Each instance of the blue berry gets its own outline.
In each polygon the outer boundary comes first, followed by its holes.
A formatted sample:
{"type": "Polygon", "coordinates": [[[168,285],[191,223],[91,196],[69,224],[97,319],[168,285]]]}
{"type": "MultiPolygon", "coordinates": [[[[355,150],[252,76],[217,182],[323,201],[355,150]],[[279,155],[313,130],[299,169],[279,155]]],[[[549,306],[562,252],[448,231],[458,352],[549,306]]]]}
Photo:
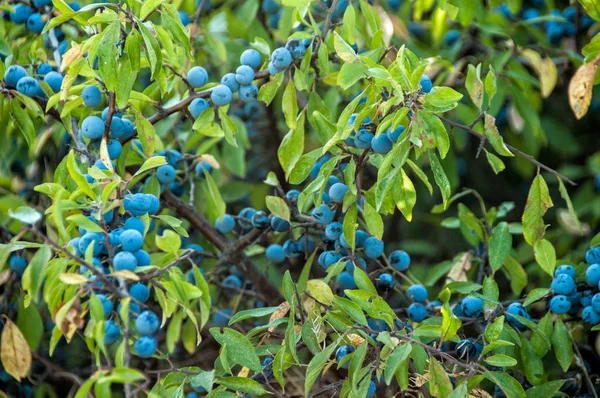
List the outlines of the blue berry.
{"type": "Polygon", "coordinates": [[[402,133],[404,132],[405,128],[404,126],[399,126],[394,130],[389,129],[386,133],[387,136],[390,141],[394,143],[397,142],[402,133]]]}
{"type": "Polygon", "coordinates": [[[337,282],[341,290],[349,290],[356,289],[356,284],[353,276],[350,272],[344,271],[339,274],[337,278],[337,282]]]}
{"type": "Polygon", "coordinates": [[[231,92],[235,92],[239,90],[240,85],[236,79],[236,74],[234,73],[228,73],[223,76],[221,80],[221,84],[223,84],[230,88],[231,92]]]}
{"type": "Polygon", "coordinates": [[[432,89],[432,82],[430,78],[427,75],[423,74],[420,80],[420,84],[421,88],[424,93],[429,93],[432,89]]]}
{"type": "Polygon", "coordinates": [[[574,267],[570,265],[559,265],[561,266],[557,267],[554,273],[554,277],[557,277],[558,275],[565,274],[569,276],[574,279],[576,275],[576,272],[574,267]]]}
{"type": "Polygon", "coordinates": [[[427,312],[426,308],[423,304],[419,303],[412,303],[408,308],[408,317],[414,322],[420,322],[424,320],[427,316],[427,312]]]}
{"type": "Polygon", "coordinates": [[[215,312],[212,319],[214,326],[218,327],[222,327],[227,326],[230,318],[231,318],[232,314],[232,310],[230,309],[223,309],[221,310],[215,311],[215,312]]]}
{"type": "Polygon", "coordinates": [[[141,283],[137,283],[137,284],[132,285],[129,290],[129,294],[130,294],[132,298],[143,303],[147,301],[148,300],[150,295],[149,290],[147,286],[141,283]]]}
{"type": "Polygon", "coordinates": [[[43,30],[45,26],[46,22],[46,17],[39,13],[33,13],[35,14],[31,14],[27,20],[27,28],[32,32],[40,34],[43,30]]]}
{"type": "Polygon", "coordinates": [[[242,286],[242,282],[238,276],[234,275],[229,275],[223,280],[222,284],[229,287],[236,288],[237,290],[241,290],[242,286]]]}
{"type": "Polygon", "coordinates": [[[236,70],[235,78],[238,84],[242,85],[247,85],[251,84],[254,79],[255,73],[252,67],[251,67],[247,65],[240,65],[236,70]]]}
{"type": "Polygon", "coordinates": [[[569,295],[576,290],[576,285],[572,277],[566,274],[560,274],[552,280],[551,289],[556,293],[562,295],[569,295]]]}
{"type": "Polygon", "coordinates": [[[152,356],[156,352],[157,348],[157,343],[155,338],[151,336],[143,336],[135,341],[134,346],[134,351],[136,355],[142,358],[148,358],[152,356]]]}
{"type": "Polygon", "coordinates": [[[479,298],[467,296],[463,299],[461,304],[464,315],[467,317],[475,318],[480,316],[481,312],[483,309],[483,300],[479,298]]]}
{"type": "Polygon", "coordinates": [[[279,232],[284,232],[289,230],[291,226],[291,224],[286,220],[276,216],[275,216],[271,218],[271,227],[274,231],[279,232]]]}
{"type": "Polygon", "coordinates": [[[105,318],[109,316],[113,309],[113,305],[111,301],[103,294],[99,294],[95,296],[100,300],[100,301],[102,305],[105,318]]]}
{"type": "Polygon", "coordinates": [[[366,257],[373,259],[380,257],[384,251],[384,245],[383,241],[374,237],[370,237],[364,241],[364,248],[366,257]]]}
{"type": "Polygon", "coordinates": [[[126,220],[126,221],[123,227],[126,230],[135,230],[141,234],[142,236],[144,233],[145,229],[145,225],[142,219],[135,217],[131,217],[126,220]]]}
{"type": "Polygon", "coordinates": [[[121,233],[120,237],[120,241],[122,250],[129,252],[133,252],[138,250],[142,248],[143,244],[143,235],[138,231],[134,229],[127,229],[121,233]]]}
{"type": "Polygon", "coordinates": [[[195,168],[196,173],[201,177],[204,177],[205,171],[209,173],[212,171],[212,167],[208,162],[204,161],[199,161],[195,168]]]}
{"type": "Polygon", "coordinates": [[[381,154],[385,154],[389,152],[392,148],[393,143],[388,138],[387,134],[383,133],[378,136],[374,136],[371,141],[371,146],[374,152],[381,154]]]}
{"type": "Polygon", "coordinates": [[[367,149],[371,148],[371,142],[374,136],[374,135],[367,130],[362,128],[357,132],[357,133],[354,140],[354,144],[357,148],[362,149],[367,149]]]}
{"type": "Polygon", "coordinates": [[[104,343],[105,345],[109,345],[113,343],[117,340],[120,335],[120,330],[118,326],[111,320],[105,320],[104,323],[104,334],[105,332],[104,343]]]}
{"type": "Polygon", "coordinates": [[[209,104],[205,99],[201,98],[195,98],[190,104],[189,109],[190,113],[194,119],[196,119],[206,110],[210,108],[209,104]]]}
{"type": "Polygon", "coordinates": [[[231,102],[232,98],[232,92],[230,88],[226,85],[220,84],[213,88],[210,95],[211,100],[215,105],[220,106],[226,106],[231,102]]]}
{"type": "Polygon", "coordinates": [[[388,273],[384,273],[380,274],[378,279],[377,281],[377,285],[383,288],[385,288],[389,289],[393,288],[395,283],[392,275],[388,273]]]}
{"type": "Polygon", "coordinates": [[[390,265],[394,268],[400,271],[405,271],[409,268],[410,264],[410,256],[405,251],[401,250],[396,250],[390,254],[389,259],[390,265]]]}
{"type": "Polygon", "coordinates": [[[454,45],[454,44],[460,40],[460,32],[457,30],[453,29],[446,32],[443,37],[442,40],[445,46],[449,47],[454,45]]]}
{"type": "Polygon", "coordinates": [[[313,209],[312,213],[311,213],[315,220],[318,224],[326,225],[332,222],[335,212],[329,208],[326,204],[322,204],[317,208],[313,209]]]}
{"type": "Polygon", "coordinates": [[[240,86],[239,92],[240,98],[243,102],[249,103],[256,100],[258,95],[258,89],[256,85],[252,83],[252,84],[247,85],[243,86],[240,86]]]}
{"type": "Polygon", "coordinates": [[[280,9],[280,5],[274,0],[263,0],[262,5],[262,11],[266,14],[276,14],[280,9]]]}
{"type": "Polygon", "coordinates": [[[582,317],[583,321],[589,324],[593,325],[597,325],[600,321],[600,313],[594,310],[592,306],[588,306],[583,309],[582,313],[582,317]]]}
{"type": "Polygon", "coordinates": [[[407,290],[407,294],[409,298],[410,299],[416,302],[424,302],[427,300],[428,296],[428,292],[426,288],[422,285],[417,284],[410,286],[407,290]]]}
{"type": "Polygon", "coordinates": [[[20,24],[26,23],[29,17],[31,16],[33,12],[32,8],[23,4],[16,4],[12,6],[14,11],[9,13],[10,20],[15,23],[20,24]]]}
{"type": "Polygon", "coordinates": [[[117,271],[125,271],[123,270],[134,272],[137,267],[137,260],[135,256],[129,252],[123,251],[116,254],[113,259],[113,268],[117,271]]]}
{"type": "Polygon", "coordinates": [[[594,264],[600,264],[600,246],[596,246],[588,250],[585,257],[586,258],[586,262],[591,265],[594,264]]]}
{"type": "Polygon", "coordinates": [[[338,240],[341,235],[343,230],[343,227],[341,223],[337,222],[332,222],[327,225],[327,226],[325,230],[325,234],[328,239],[332,241],[338,240]]]}
{"type": "MultiPolygon", "coordinates": [[[[346,345],[339,347],[336,351],[336,362],[339,364],[342,360],[345,357],[351,353],[355,351],[354,347],[350,345],[346,345]]],[[[340,367],[346,369],[349,367],[350,361],[348,360],[340,367]]]]}
{"type": "Polygon", "coordinates": [[[588,283],[588,284],[596,286],[600,281],[600,264],[592,264],[587,268],[586,273],[586,279],[588,283]]]}
{"type": "Polygon", "coordinates": [[[145,310],[140,313],[135,322],[135,326],[137,331],[142,335],[150,335],[157,331],[160,325],[160,321],[157,315],[153,312],[149,310],[145,310]]]}
{"type": "Polygon", "coordinates": [[[302,246],[299,242],[291,240],[288,240],[284,243],[283,248],[286,256],[291,258],[298,257],[302,252],[302,246]]]}
{"type": "Polygon", "coordinates": [[[62,84],[63,80],[63,76],[59,73],[54,71],[51,71],[45,75],[44,80],[50,87],[54,93],[60,92],[62,84]]]}
{"type": "Polygon", "coordinates": [[[360,266],[360,267],[363,271],[366,270],[367,265],[366,264],[365,260],[359,257],[354,260],[352,260],[346,261],[346,271],[350,273],[351,274],[353,274],[355,266],[355,263],[358,262],[360,266]]]}
{"type": "Polygon", "coordinates": [[[159,182],[163,184],[168,184],[174,181],[175,181],[176,176],[176,172],[173,166],[169,165],[170,164],[166,164],[161,166],[156,169],[156,176],[159,182]]]}
{"type": "Polygon", "coordinates": [[[290,39],[286,44],[285,48],[289,51],[292,56],[293,59],[298,59],[303,57],[306,51],[306,48],[299,39],[290,39]]]}
{"type": "Polygon", "coordinates": [[[285,47],[281,47],[274,50],[271,56],[271,62],[276,68],[281,69],[285,69],[291,64],[292,60],[292,55],[285,47]]]}
{"type": "Polygon", "coordinates": [[[88,232],[80,238],[79,243],[79,249],[80,253],[85,254],[87,249],[90,244],[94,244],[93,250],[93,254],[96,256],[100,254],[102,250],[102,246],[100,243],[102,240],[100,234],[88,232]]]}
{"type": "Polygon", "coordinates": [[[262,57],[258,51],[253,49],[247,49],[241,54],[240,59],[240,65],[247,65],[256,70],[261,66],[262,62],[262,57]]]}
{"type": "Polygon", "coordinates": [[[196,252],[192,260],[195,264],[199,264],[203,262],[204,258],[205,257],[201,254],[205,252],[204,251],[203,247],[198,244],[189,244],[185,247],[188,249],[194,250],[196,252]]]}
{"type": "Polygon", "coordinates": [[[265,253],[268,260],[269,260],[275,263],[280,263],[284,261],[286,257],[282,246],[278,244],[272,244],[267,247],[267,248],[265,253]]]}
{"type": "Polygon", "coordinates": [[[218,231],[223,234],[226,234],[230,232],[234,229],[235,225],[235,220],[232,216],[228,214],[224,214],[223,216],[218,218],[215,223],[215,226],[218,231]]]}
{"type": "Polygon", "coordinates": [[[53,70],[51,65],[47,63],[41,63],[37,68],[36,73],[39,75],[43,76],[52,71],[53,70]]]}
{"type": "Polygon", "coordinates": [[[121,154],[122,152],[122,145],[118,140],[114,139],[111,139],[107,141],[107,149],[109,156],[110,159],[113,160],[117,159],[121,154]]]}
{"type": "Polygon", "coordinates": [[[32,97],[38,93],[39,87],[38,81],[34,78],[26,76],[26,77],[21,78],[18,82],[16,86],[17,91],[27,96],[32,97]]]}
{"type": "Polygon", "coordinates": [[[199,66],[195,66],[188,71],[186,78],[189,84],[194,88],[199,88],[207,84],[208,80],[208,73],[204,68],[199,66]]]}
{"type": "Polygon", "coordinates": [[[345,184],[339,182],[332,185],[329,190],[329,194],[330,200],[334,202],[335,203],[342,204],[343,202],[344,197],[346,193],[349,189],[345,184]]]}
{"type": "Polygon", "coordinates": [[[284,69],[277,68],[274,64],[270,62],[268,65],[267,69],[270,75],[272,75],[272,76],[282,72],[284,69]]]}
{"type": "Polygon", "coordinates": [[[101,118],[94,116],[88,116],[83,120],[81,128],[82,134],[86,137],[92,140],[97,140],[103,137],[104,129],[105,129],[105,125],[101,118]]]}
{"type": "Polygon", "coordinates": [[[9,265],[11,270],[15,272],[19,275],[22,275],[25,270],[27,266],[27,261],[24,257],[14,254],[10,256],[9,261],[9,265]]]}
{"type": "Polygon", "coordinates": [[[600,313],[600,293],[596,293],[592,298],[591,303],[592,308],[597,312],[600,313]]]}
{"type": "Polygon", "coordinates": [[[518,320],[512,315],[516,315],[530,319],[530,316],[527,311],[525,307],[520,303],[511,303],[508,307],[506,311],[506,320],[514,327],[518,329],[524,329],[525,325],[518,320]]]}
{"type": "Polygon", "coordinates": [[[319,256],[318,263],[320,266],[326,269],[341,260],[342,256],[338,253],[331,251],[325,251],[319,256]]]}
{"type": "Polygon", "coordinates": [[[140,249],[132,253],[135,258],[137,262],[137,266],[146,266],[150,265],[151,261],[151,259],[148,253],[144,250],[140,249]]]}
{"type": "Polygon", "coordinates": [[[255,228],[260,229],[265,229],[269,227],[270,221],[268,215],[263,211],[257,211],[253,214],[252,219],[252,224],[255,228]]]}
{"type": "Polygon", "coordinates": [[[371,380],[368,388],[366,398],[374,398],[376,394],[376,385],[374,381],[372,380],[371,380]]]}

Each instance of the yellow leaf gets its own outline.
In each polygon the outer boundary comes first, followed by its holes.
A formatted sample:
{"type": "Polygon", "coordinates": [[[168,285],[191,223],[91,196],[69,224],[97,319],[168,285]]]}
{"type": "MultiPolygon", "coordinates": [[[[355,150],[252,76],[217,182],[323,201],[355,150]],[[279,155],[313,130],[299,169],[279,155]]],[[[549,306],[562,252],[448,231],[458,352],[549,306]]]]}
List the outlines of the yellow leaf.
{"type": "Polygon", "coordinates": [[[106,138],[104,137],[101,142],[99,153],[101,161],[107,168],[109,170],[114,173],[114,172],[108,151],[106,138]]]}
{"type": "Polygon", "coordinates": [[[118,276],[122,277],[126,279],[130,279],[135,281],[139,281],[140,279],[140,277],[136,274],[130,271],[126,270],[121,270],[123,271],[117,271],[112,273],[111,275],[114,276],[118,276]]]}
{"type": "Polygon", "coordinates": [[[471,257],[471,252],[465,252],[458,260],[453,266],[447,276],[446,284],[453,282],[463,282],[468,281],[468,271],[472,268],[471,257]]]}
{"type": "Polygon", "coordinates": [[[62,72],[74,61],[81,57],[83,53],[81,51],[81,45],[73,41],[71,44],[71,48],[63,55],[60,70],[62,72]]]}
{"type": "Polygon", "coordinates": [[[11,271],[8,269],[1,272],[0,273],[0,286],[7,282],[10,278],[11,274],[11,271]]]}
{"type": "Polygon", "coordinates": [[[89,280],[88,279],[82,275],[73,273],[64,273],[59,276],[59,278],[63,283],[68,284],[81,284],[85,283],[89,280]]]}
{"type": "Polygon", "coordinates": [[[569,103],[577,119],[581,119],[587,112],[591,102],[593,85],[596,71],[600,62],[600,53],[593,62],[587,63],[580,66],[575,74],[572,78],[569,85],[569,103]]]}
{"type": "Polygon", "coordinates": [[[212,168],[217,170],[220,169],[220,165],[214,156],[213,156],[209,154],[204,154],[199,157],[200,162],[201,161],[204,161],[209,164],[212,168]]]}
{"type": "MultiPolygon", "coordinates": [[[[270,323],[285,316],[286,316],[290,309],[290,304],[286,301],[285,301],[278,306],[282,307],[282,308],[275,311],[271,316],[269,322],[270,323]]],[[[278,326],[273,326],[269,327],[269,332],[273,332],[277,327],[278,326]]]]}
{"type": "Polygon", "coordinates": [[[4,327],[1,338],[1,347],[0,358],[3,366],[7,373],[14,377],[19,383],[22,378],[26,377],[31,367],[32,357],[28,343],[19,329],[11,320],[6,317],[4,327]]]}
{"type": "Polygon", "coordinates": [[[557,80],[557,69],[551,58],[547,57],[542,59],[539,53],[530,49],[526,49],[522,51],[522,56],[529,61],[531,67],[534,69],[540,80],[541,90],[541,94],[543,98],[548,98],[555,87],[557,80]]]}

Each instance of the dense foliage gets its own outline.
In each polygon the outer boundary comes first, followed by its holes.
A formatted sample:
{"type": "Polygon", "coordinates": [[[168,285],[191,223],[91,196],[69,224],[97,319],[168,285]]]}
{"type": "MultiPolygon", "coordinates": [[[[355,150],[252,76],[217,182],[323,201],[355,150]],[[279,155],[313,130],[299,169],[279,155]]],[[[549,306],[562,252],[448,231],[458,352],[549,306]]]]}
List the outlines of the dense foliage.
{"type": "Polygon", "coordinates": [[[598,132],[600,102],[592,89],[600,80],[600,6],[596,1],[512,0],[507,1],[423,0],[121,0],[107,3],[57,0],[8,0],[0,4],[0,219],[0,397],[234,397],[238,396],[443,397],[597,397],[600,390],[600,143],[598,132]]]}

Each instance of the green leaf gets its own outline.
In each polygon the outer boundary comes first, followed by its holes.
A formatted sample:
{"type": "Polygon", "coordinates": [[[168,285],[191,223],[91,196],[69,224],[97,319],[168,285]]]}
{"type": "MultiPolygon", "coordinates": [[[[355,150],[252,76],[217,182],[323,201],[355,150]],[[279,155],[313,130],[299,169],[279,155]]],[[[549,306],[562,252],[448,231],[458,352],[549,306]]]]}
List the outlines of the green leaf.
{"type": "Polygon", "coordinates": [[[163,156],[153,156],[146,160],[142,165],[136,172],[133,177],[136,177],[147,171],[158,167],[167,164],[166,158],[163,156]]]}
{"type": "Polygon", "coordinates": [[[503,139],[498,130],[496,126],[496,119],[491,115],[485,114],[484,120],[485,136],[492,146],[496,152],[500,155],[509,157],[514,156],[505,144],[503,139]]]}
{"type": "Polygon", "coordinates": [[[449,87],[439,86],[435,88],[435,90],[425,95],[425,103],[430,106],[434,108],[438,108],[442,109],[447,110],[454,108],[458,102],[462,99],[463,95],[449,87]]]}
{"type": "Polygon", "coordinates": [[[37,309],[34,305],[24,306],[24,299],[20,305],[18,310],[16,323],[19,329],[22,333],[29,346],[32,351],[36,351],[41,341],[44,331],[44,326],[43,321],[37,309]]]}
{"type": "Polygon", "coordinates": [[[27,143],[30,148],[34,146],[36,135],[35,131],[35,127],[28,113],[22,108],[18,101],[10,101],[11,114],[17,126],[23,135],[27,143]]]}
{"type": "Polygon", "coordinates": [[[498,340],[503,330],[505,316],[501,316],[496,318],[493,322],[489,323],[485,331],[485,337],[488,342],[493,342],[498,340]]]}
{"type": "Polygon", "coordinates": [[[357,216],[357,206],[354,202],[348,209],[343,222],[343,231],[344,237],[349,246],[352,251],[354,251],[355,245],[355,232],[357,228],[357,222],[356,224],[357,216]]]}
{"type": "Polygon", "coordinates": [[[484,359],[486,360],[484,361],[493,366],[504,367],[515,366],[518,362],[517,360],[507,355],[501,354],[496,354],[484,359]]]}
{"type": "Polygon", "coordinates": [[[392,379],[400,367],[401,364],[407,360],[409,356],[412,351],[412,345],[407,343],[405,344],[399,344],[394,350],[387,359],[385,365],[384,369],[385,381],[386,385],[390,385],[392,379]]]}
{"type": "Polygon", "coordinates": [[[171,230],[167,229],[163,231],[163,235],[156,235],[155,240],[156,246],[161,250],[166,253],[171,253],[176,255],[179,250],[181,246],[181,239],[179,235],[175,232],[171,230]]]}
{"type": "Polygon", "coordinates": [[[556,265],[556,255],[555,250],[553,246],[548,240],[543,239],[535,242],[534,247],[534,255],[537,262],[544,271],[551,276],[554,276],[554,272],[556,265]]]}
{"type": "Polygon", "coordinates": [[[546,212],[553,204],[546,182],[541,175],[537,175],[534,179],[530,189],[524,212],[522,217],[523,233],[525,240],[531,245],[543,238],[546,227],[542,218],[546,212]]]}
{"type": "Polygon", "coordinates": [[[452,392],[453,388],[452,382],[450,381],[449,376],[442,364],[433,357],[429,357],[429,390],[433,396],[440,397],[445,397],[449,396],[452,392]]]}
{"type": "Polygon", "coordinates": [[[525,306],[527,306],[541,299],[547,295],[550,291],[550,289],[548,288],[536,288],[529,292],[529,293],[523,304],[525,306]]]}
{"type": "Polygon", "coordinates": [[[218,112],[223,132],[224,132],[226,141],[233,147],[238,147],[238,144],[236,138],[237,131],[237,127],[230,117],[227,114],[224,108],[219,107],[218,112]]]}
{"type": "Polygon", "coordinates": [[[140,18],[143,20],[147,19],[147,17],[162,4],[164,0],[146,0],[142,5],[141,9],[140,10],[140,18]]]}
{"type": "Polygon", "coordinates": [[[190,380],[190,384],[203,387],[207,391],[211,392],[215,379],[215,370],[207,371],[200,370],[198,374],[191,377],[190,380]]]}
{"type": "Polygon", "coordinates": [[[484,149],[486,154],[486,159],[487,159],[495,174],[498,174],[506,168],[506,167],[503,161],[495,155],[484,149]]]}
{"type": "Polygon", "coordinates": [[[368,228],[370,234],[378,239],[381,239],[383,235],[384,229],[383,221],[381,216],[366,200],[364,203],[364,218],[368,228]]]}
{"type": "Polygon", "coordinates": [[[412,212],[417,200],[416,190],[412,182],[404,170],[401,169],[392,186],[393,192],[393,199],[397,207],[408,221],[412,221],[412,212]]]}
{"type": "Polygon", "coordinates": [[[222,377],[216,380],[217,384],[224,386],[232,390],[246,393],[250,394],[259,395],[272,394],[261,385],[261,384],[254,380],[244,377],[239,377],[231,376],[229,377],[222,377]]]}
{"type": "Polygon", "coordinates": [[[344,40],[336,31],[333,32],[334,38],[334,47],[337,54],[342,60],[348,63],[359,63],[360,59],[352,47],[347,43],[344,40]]]}
{"type": "Polygon", "coordinates": [[[565,381],[563,380],[553,380],[555,381],[550,381],[538,386],[530,388],[526,392],[528,398],[543,398],[554,397],[558,393],[560,389],[563,385],[565,381]]]}
{"type": "Polygon", "coordinates": [[[504,268],[508,274],[510,279],[511,284],[511,288],[514,294],[520,295],[524,287],[527,286],[527,274],[520,263],[513,257],[510,254],[506,259],[504,264],[504,268]]]}
{"type": "Polygon", "coordinates": [[[160,220],[165,222],[178,233],[183,236],[185,237],[189,237],[189,236],[185,228],[181,227],[183,222],[182,220],[172,216],[166,215],[157,215],[156,218],[160,219],[160,220]]]}
{"type": "Polygon", "coordinates": [[[225,215],[226,205],[222,198],[221,194],[211,174],[205,170],[204,174],[207,184],[205,199],[207,200],[209,216],[209,221],[213,223],[219,218],[225,215]]]}
{"type": "Polygon", "coordinates": [[[273,77],[272,80],[262,85],[259,90],[258,96],[258,100],[263,101],[267,106],[271,103],[283,81],[285,73],[279,73],[273,77]]]}
{"type": "Polygon", "coordinates": [[[262,372],[262,367],[258,356],[253,345],[248,338],[239,332],[229,328],[224,328],[222,333],[219,328],[211,328],[210,333],[221,346],[226,345],[230,348],[227,351],[227,358],[230,362],[244,366],[256,372],[262,372]]]}
{"type": "Polygon", "coordinates": [[[140,142],[141,142],[144,154],[149,157],[154,153],[156,145],[157,138],[156,133],[154,127],[141,113],[137,113],[136,118],[136,127],[140,142]]]}
{"type": "Polygon", "coordinates": [[[544,374],[544,368],[542,359],[538,355],[534,346],[529,340],[525,338],[520,342],[522,342],[520,351],[522,367],[524,368],[526,377],[531,384],[536,385],[540,383],[544,374]]]}
{"type": "Polygon", "coordinates": [[[296,96],[296,90],[293,81],[289,80],[287,84],[283,95],[282,102],[282,107],[285,118],[286,123],[288,127],[292,130],[296,129],[297,124],[297,120],[298,106],[296,96]]]}
{"type": "Polygon", "coordinates": [[[323,281],[319,279],[314,279],[307,281],[306,289],[317,301],[326,305],[331,305],[333,302],[334,295],[330,287],[323,281]]]}
{"type": "Polygon", "coordinates": [[[495,272],[501,268],[506,258],[512,249],[512,236],[509,231],[509,227],[507,222],[500,222],[493,230],[489,243],[489,259],[490,265],[495,272]]]}
{"type": "Polygon", "coordinates": [[[302,155],[304,148],[304,132],[305,114],[301,113],[295,128],[290,130],[284,137],[278,149],[278,158],[280,163],[288,178],[296,164],[302,155]]]}
{"type": "Polygon", "coordinates": [[[502,391],[509,397],[514,398],[526,398],[526,393],[522,386],[518,381],[508,374],[503,372],[495,371],[488,371],[484,373],[484,376],[494,384],[499,386],[502,391]]]}
{"type": "Polygon", "coordinates": [[[488,103],[491,102],[492,98],[494,97],[497,91],[497,88],[496,75],[491,65],[490,64],[490,69],[488,73],[485,78],[485,89],[486,93],[488,96],[488,103]]]}
{"type": "Polygon", "coordinates": [[[39,302],[40,297],[39,293],[46,275],[46,268],[52,257],[52,252],[49,246],[44,245],[39,248],[31,259],[23,274],[21,284],[24,290],[26,290],[35,303],[39,302]]]}
{"type": "Polygon", "coordinates": [[[67,161],[67,168],[69,172],[70,177],[74,180],[79,189],[81,189],[88,197],[92,199],[96,199],[96,196],[94,192],[87,181],[86,177],[82,174],[75,160],[74,153],[73,149],[69,153],[67,161]]]}
{"type": "Polygon", "coordinates": [[[558,175],[557,177],[559,187],[559,191],[561,196],[565,201],[567,205],[568,210],[572,220],[575,224],[581,233],[582,229],[581,223],[574,208],[572,201],[562,179],[558,175]]]}
{"type": "Polygon", "coordinates": [[[476,67],[472,64],[468,64],[468,71],[465,83],[465,86],[473,103],[481,110],[483,102],[484,92],[484,87],[480,77],[481,73],[481,63],[476,67]]]}
{"type": "Polygon", "coordinates": [[[37,223],[42,219],[42,215],[34,209],[28,206],[21,206],[15,209],[8,209],[8,214],[11,218],[19,221],[24,224],[32,225],[37,223]]]}
{"type": "Polygon", "coordinates": [[[351,301],[345,298],[338,296],[334,296],[333,301],[334,304],[339,307],[351,317],[355,321],[364,326],[367,326],[368,322],[362,310],[358,305],[351,301]]]}
{"type": "Polygon", "coordinates": [[[439,187],[443,198],[444,210],[448,204],[448,200],[451,194],[451,187],[450,183],[442,166],[439,160],[435,154],[429,151],[429,157],[432,170],[434,174],[434,179],[439,187]]]}
{"type": "Polygon", "coordinates": [[[120,35],[120,31],[121,25],[120,21],[115,21],[109,25],[109,27],[102,33],[102,41],[98,48],[99,69],[106,87],[108,91],[116,92],[119,80],[117,62],[117,56],[119,51],[120,35]]]}
{"type": "Polygon", "coordinates": [[[279,197],[275,196],[266,196],[266,205],[272,214],[288,221],[290,220],[290,210],[285,200],[279,197]]]}
{"type": "MultiPolygon", "coordinates": [[[[143,22],[137,19],[136,18],[136,23],[141,34],[144,42],[146,54],[149,63],[151,67],[152,74],[151,75],[153,79],[156,79],[159,73],[162,69],[162,55],[159,43],[154,36],[143,22]]],[[[148,24],[152,24],[149,21],[148,24]]]]}
{"type": "Polygon", "coordinates": [[[371,280],[367,274],[359,267],[354,267],[354,279],[356,284],[358,288],[367,292],[377,295],[377,291],[371,280]]]}
{"type": "Polygon", "coordinates": [[[321,150],[322,149],[318,148],[301,156],[295,165],[291,172],[289,177],[290,183],[294,185],[298,185],[305,181],[309,175],[312,168],[321,155],[321,150]]]}
{"type": "Polygon", "coordinates": [[[304,387],[305,394],[308,394],[317,379],[319,375],[341,340],[341,337],[337,341],[329,345],[325,349],[314,356],[309,363],[306,372],[304,387]]]}
{"type": "Polygon", "coordinates": [[[573,351],[572,344],[568,329],[562,320],[559,317],[556,321],[552,337],[552,344],[554,347],[554,352],[557,359],[564,372],[568,370],[572,362],[574,356],[573,351]]]}

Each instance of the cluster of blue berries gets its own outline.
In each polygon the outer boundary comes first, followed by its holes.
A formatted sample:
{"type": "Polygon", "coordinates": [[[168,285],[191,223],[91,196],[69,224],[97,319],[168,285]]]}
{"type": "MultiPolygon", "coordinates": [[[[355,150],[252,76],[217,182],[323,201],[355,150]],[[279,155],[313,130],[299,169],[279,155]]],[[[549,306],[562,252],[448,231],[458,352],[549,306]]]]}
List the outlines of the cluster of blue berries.
{"type": "Polygon", "coordinates": [[[586,254],[586,261],[588,264],[585,274],[585,279],[588,284],[578,284],[575,282],[576,278],[576,271],[574,267],[570,265],[562,265],[556,268],[552,282],[550,286],[551,290],[554,295],[549,302],[549,307],[552,312],[558,314],[568,314],[575,315],[582,309],[581,316],[584,322],[592,325],[596,325],[600,323],[600,293],[597,292],[600,288],[600,246],[596,246],[588,250],[586,254]]]}
{"type": "Polygon", "coordinates": [[[62,86],[63,76],[58,72],[54,71],[50,65],[45,62],[37,67],[36,72],[33,76],[28,76],[26,69],[19,65],[13,65],[7,68],[5,72],[3,81],[5,86],[10,89],[15,89],[20,93],[27,96],[32,97],[38,96],[44,98],[47,96],[39,84],[38,79],[42,80],[47,83],[51,90],[55,93],[59,92],[62,86]]]}

